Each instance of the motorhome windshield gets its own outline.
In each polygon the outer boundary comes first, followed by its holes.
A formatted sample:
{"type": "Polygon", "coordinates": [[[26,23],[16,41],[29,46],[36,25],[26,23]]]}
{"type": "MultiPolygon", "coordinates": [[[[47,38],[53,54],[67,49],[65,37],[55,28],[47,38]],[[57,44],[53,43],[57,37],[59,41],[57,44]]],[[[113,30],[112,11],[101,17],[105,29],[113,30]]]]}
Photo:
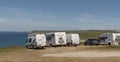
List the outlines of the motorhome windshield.
{"type": "Polygon", "coordinates": [[[29,44],[32,40],[30,37],[28,40],[29,44]]]}

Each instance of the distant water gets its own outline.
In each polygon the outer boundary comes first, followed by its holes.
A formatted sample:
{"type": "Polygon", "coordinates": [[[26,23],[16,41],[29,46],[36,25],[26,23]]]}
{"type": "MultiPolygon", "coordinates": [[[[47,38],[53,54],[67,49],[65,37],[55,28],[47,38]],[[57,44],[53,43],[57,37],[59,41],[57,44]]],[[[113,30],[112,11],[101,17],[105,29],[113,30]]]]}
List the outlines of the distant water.
{"type": "Polygon", "coordinates": [[[24,46],[25,45],[25,41],[27,37],[27,34],[23,32],[0,32],[0,47],[4,47],[15,46],[24,46]]]}

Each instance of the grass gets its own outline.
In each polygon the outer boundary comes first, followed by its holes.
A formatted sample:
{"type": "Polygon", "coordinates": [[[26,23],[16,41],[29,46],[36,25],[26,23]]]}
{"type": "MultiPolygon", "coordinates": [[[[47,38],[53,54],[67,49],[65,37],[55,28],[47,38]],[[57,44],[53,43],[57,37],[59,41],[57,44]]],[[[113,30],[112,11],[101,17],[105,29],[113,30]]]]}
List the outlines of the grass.
{"type": "Polygon", "coordinates": [[[21,49],[25,49],[25,47],[19,46],[16,46],[12,47],[8,47],[0,48],[0,53],[8,52],[15,51],[21,49]]]}
{"type": "Polygon", "coordinates": [[[72,51],[70,52],[74,51],[72,52],[76,51],[74,52],[79,51],[79,52],[82,51],[97,51],[95,50],[104,51],[120,51],[120,47],[108,46],[102,46],[104,45],[96,46],[87,46],[79,45],[81,46],[73,47],[58,47],[54,48],[52,47],[48,47],[45,49],[41,50],[27,49],[24,47],[8,47],[0,49],[0,51],[5,52],[2,54],[0,54],[0,62],[118,62],[120,61],[120,57],[110,57],[96,58],[92,58],[76,57],[77,58],[73,57],[42,57],[43,54],[59,53],[64,52],[68,52],[72,51]]]}

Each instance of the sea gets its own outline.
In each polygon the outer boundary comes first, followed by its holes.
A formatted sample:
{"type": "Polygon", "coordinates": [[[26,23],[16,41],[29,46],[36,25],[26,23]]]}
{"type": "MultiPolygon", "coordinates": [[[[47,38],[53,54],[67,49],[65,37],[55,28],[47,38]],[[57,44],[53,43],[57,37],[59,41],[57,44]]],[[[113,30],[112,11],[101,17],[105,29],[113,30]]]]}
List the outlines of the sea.
{"type": "Polygon", "coordinates": [[[18,46],[25,46],[25,42],[27,37],[27,33],[23,32],[0,32],[0,48],[5,47],[18,46]]]}

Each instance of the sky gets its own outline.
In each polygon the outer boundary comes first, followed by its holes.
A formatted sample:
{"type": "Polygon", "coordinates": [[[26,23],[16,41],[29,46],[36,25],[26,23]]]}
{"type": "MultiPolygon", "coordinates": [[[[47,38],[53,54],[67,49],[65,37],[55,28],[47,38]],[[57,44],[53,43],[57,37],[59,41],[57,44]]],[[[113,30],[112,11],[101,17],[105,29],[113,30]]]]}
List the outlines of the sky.
{"type": "Polygon", "coordinates": [[[24,31],[41,30],[120,30],[120,0],[0,0],[0,31],[24,31]]]}

